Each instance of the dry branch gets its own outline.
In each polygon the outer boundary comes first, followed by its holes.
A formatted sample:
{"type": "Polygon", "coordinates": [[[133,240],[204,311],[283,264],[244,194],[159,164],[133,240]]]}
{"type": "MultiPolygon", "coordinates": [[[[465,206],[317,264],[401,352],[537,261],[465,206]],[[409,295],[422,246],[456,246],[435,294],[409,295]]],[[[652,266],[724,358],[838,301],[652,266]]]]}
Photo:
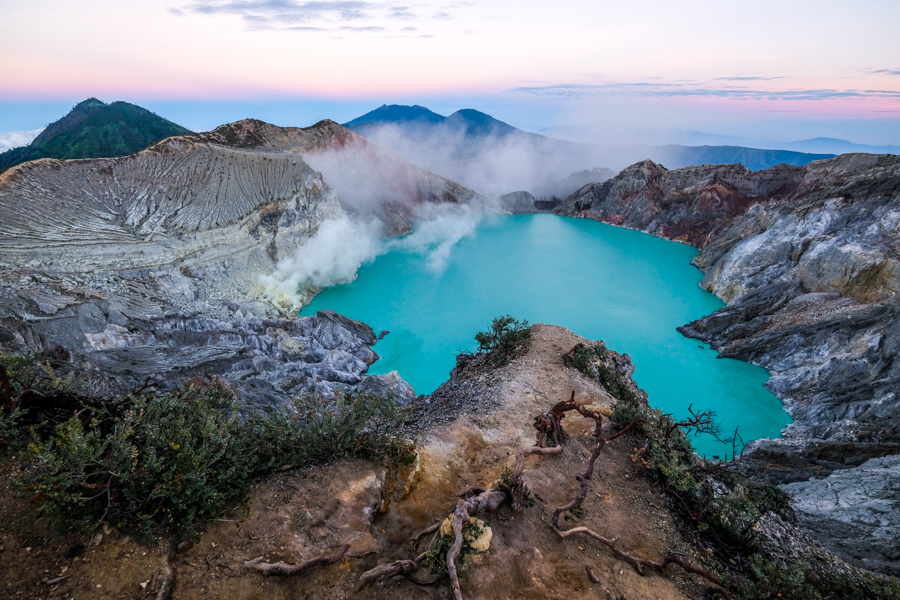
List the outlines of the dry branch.
{"type": "Polygon", "coordinates": [[[424,529],[409,539],[413,542],[414,547],[418,545],[420,539],[424,536],[437,530],[441,526],[441,521],[440,521],[424,529]]]}
{"type": "Polygon", "coordinates": [[[559,529],[559,519],[560,515],[581,505],[585,499],[596,461],[606,444],[628,432],[643,422],[643,418],[636,420],[614,435],[609,437],[602,436],[602,417],[599,413],[585,409],[574,402],[574,390],[571,401],[558,403],[548,414],[558,424],[567,411],[576,410],[585,417],[594,419],[596,424],[593,435],[597,440],[597,444],[588,462],[585,472],[576,477],[580,484],[580,492],[571,502],[556,509],[551,520],[550,527],[559,537],[564,538],[577,534],[587,535],[608,547],[612,553],[629,563],[643,577],[645,567],[660,571],[670,564],[677,564],[687,571],[701,576],[718,586],[725,587],[716,576],[673,555],[668,555],[658,562],[634,556],[617,548],[616,544],[617,538],[608,539],[585,527],[577,527],[564,531],[559,529]]]}
{"type": "Polygon", "coordinates": [[[525,458],[533,454],[540,455],[557,455],[562,453],[563,449],[561,446],[546,448],[535,446],[524,448],[517,453],[516,458],[516,465],[513,477],[520,477],[524,470],[525,458]]]}
{"type": "Polygon", "coordinates": [[[482,512],[494,512],[505,502],[510,498],[506,491],[493,489],[484,492],[467,500],[460,500],[457,506],[458,509],[460,503],[466,508],[467,514],[476,514],[482,512]]]}
{"type": "MultiPolygon", "coordinates": [[[[584,473],[577,476],[581,492],[569,503],[556,509],[551,520],[550,527],[561,538],[582,534],[597,540],[609,548],[613,554],[629,563],[642,576],[646,567],[661,571],[670,564],[676,564],[686,571],[702,576],[714,584],[725,588],[716,576],[671,554],[657,562],[634,556],[617,548],[616,538],[608,539],[585,527],[577,527],[564,531],[559,529],[559,517],[582,504],[586,496],[596,461],[606,444],[625,434],[645,421],[639,418],[612,436],[604,437],[602,433],[603,420],[600,413],[577,403],[573,390],[570,400],[558,403],[546,413],[535,417],[534,427],[538,432],[538,445],[521,449],[516,456],[516,465],[509,484],[498,483],[498,489],[469,488],[459,495],[451,524],[455,541],[445,555],[447,571],[450,578],[455,600],[462,600],[456,563],[463,545],[463,528],[472,515],[487,511],[495,511],[508,500],[516,511],[524,509],[528,492],[523,479],[526,457],[533,455],[560,455],[564,450],[563,445],[567,437],[561,423],[567,412],[574,411],[595,422],[595,427],[591,434],[598,442],[589,459],[584,473]]],[[[419,563],[425,557],[424,553],[413,560],[403,560],[379,566],[363,573],[353,590],[354,594],[369,584],[387,577],[402,574],[416,581],[409,574],[417,570],[419,563]]],[[[421,531],[410,539],[416,545],[423,536],[437,530],[440,522],[421,531]]],[[[600,583],[600,578],[587,566],[588,578],[595,583],[600,583]]],[[[280,562],[272,567],[285,564],[280,562]]]]}
{"type": "Polygon", "coordinates": [[[386,577],[402,574],[406,574],[418,570],[418,562],[424,555],[424,554],[415,560],[401,560],[379,566],[367,571],[361,575],[351,593],[356,593],[368,585],[386,577]]]}
{"type": "Polygon", "coordinates": [[[466,501],[460,500],[457,505],[452,523],[452,529],[454,533],[455,539],[454,543],[448,551],[446,555],[446,564],[448,573],[450,578],[455,600],[462,600],[462,596],[459,584],[456,564],[455,562],[461,550],[463,542],[463,527],[470,519],[466,501]]]}
{"type": "Polygon", "coordinates": [[[312,567],[326,565],[335,563],[341,560],[350,548],[350,544],[345,544],[334,554],[321,556],[296,564],[291,564],[280,561],[276,563],[264,563],[262,556],[257,558],[245,561],[242,565],[243,568],[259,572],[265,576],[274,575],[287,576],[291,576],[299,574],[312,567]]]}
{"type": "Polygon", "coordinates": [[[174,587],[174,573],[168,565],[163,568],[162,579],[159,583],[154,600],[170,600],[174,587]]]}

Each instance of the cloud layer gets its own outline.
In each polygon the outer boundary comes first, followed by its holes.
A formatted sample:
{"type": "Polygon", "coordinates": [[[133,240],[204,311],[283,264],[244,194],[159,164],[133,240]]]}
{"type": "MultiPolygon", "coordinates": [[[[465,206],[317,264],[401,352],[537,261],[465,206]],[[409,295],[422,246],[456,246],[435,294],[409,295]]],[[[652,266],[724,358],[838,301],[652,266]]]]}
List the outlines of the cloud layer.
{"type": "Polygon", "coordinates": [[[4,152],[10,149],[28,145],[36,137],[44,130],[42,128],[26,131],[16,131],[0,132],[0,152],[4,152]]]}
{"type": "MultiPolygon", "coordinates": [[[[829,89],[825,88],[799,89],[770,89],[729,86],[718,87],[691,82],[680,83],[642,82],[587,84],[565,83],[537,86],[516,87],[506,91],[511,92],[565,99],[604,95],[628,95],[661,98],[684,97],[708,97],[753,100],[828,100],[854,98],[883,98],[900,99],[900,91],[894,90],[866,89],[829,89]]],[[[718,81],[754,81],[778,79],[783,78],[743,77],[718,78],[718,81]]]]}
{"type": "MultiPolygon", "coordinates": [[[[188,13],[208,16],[228,15],[241,17],[250,30],[276,29],[290,31],[377,32],[390,32],[406,37],[412,37],[407,33],[419,29],[404,25],[411,21],[448,20],[454,18],[445,10],[432,13],[432,9],[426,6],[410,6],[353,0],[315,0],[309,1],[279,0],[201,0],[188,4],[181,9],[170,9],[171,15],[182,16],[188,13]]],[[[450,9],[454,5],[444,5],[442,9],[450,9]]],[[[414,37],[431,37],[427,34],[414,37]]]]}

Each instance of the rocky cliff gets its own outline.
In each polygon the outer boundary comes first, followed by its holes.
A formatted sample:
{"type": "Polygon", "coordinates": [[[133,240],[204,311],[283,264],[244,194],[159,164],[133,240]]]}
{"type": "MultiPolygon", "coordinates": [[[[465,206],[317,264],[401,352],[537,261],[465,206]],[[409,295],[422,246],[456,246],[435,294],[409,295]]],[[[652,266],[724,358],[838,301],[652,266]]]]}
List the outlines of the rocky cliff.
{"type": "Polygon", "coordinates": [[[303,154],[303,160],[321,173],[338,195],[343,208],[352,214],[377,217],[385,223],[387,233],[392,235],[408,233],[416,216],[417,208],[426,203],[469,203],[478,199],[476,193],[452,181],[415,166],[401,157],[375,144],[331,121],[326,120],[308,128],[281,128],[256,120],[250,119],[222,126],[211,132],[198,134],[189,138],[212,144],[239,148],[268,155],[303,154]]]}
{"type": "MultiPolygon", "coordinates": [[[[635,164],[610,181],[584,186],[554,211],[558,214],[591,218],[697,246],[700,252],[693,263],[705,273],[701,286],[727,301],[727,307],[680,329],[685,335],[707,341],[724,356],[745,360],[765,367],[772,374],[767,386],[781,399],[794,420],[781,439],[760,441],[748,447],[744,461],[770,478],[786,482],[826,476],[834,470],[858,467],[870,459],[900,453],[900,364],[897,360],[900,342],[900,157],[856,154],[816,162],[800,167],[782,165],[754,173],[738,165],[692,167],[671,171],[649,161],[635,164]]],[[[882,526],[895,527],[900,519],[900,499],[894,495],[882,526]]],[[[857,559],[870,551],[894,564],[898,557],[856,546],[857,559]]],[[[896,470],[882,470],[878,473],[894,480],[888,487],[896,490],[896,470]]],[[[815,519],[815,503],[805,504],[815,519]]]]}
{"type": "Polygon", "coordinates": [[[336,386],[372,387],[393,393],[400,402],[413,397],[412,389],[396,375],[369,378],[363,373],[376,358],[369,347],[376,342],[369,327],[332,314],[296,321],[282,318],[274,308],[259,302],[259,276],[271,273],[279,261],[295,255],[323,221],[353,213],[362,219],[381,218],[387,234],[408,230],[420,206],[427,203],[463,203],[476,199],[472,191],[417,168],[327,120],[307,129],[283,129],[257,121],[241,121],[204,134],[170,138],[142,152],[122,158],[63,161],[48,159],[25,163],[0,175],[0,348],[61,352],[85,368],[116,375],[120,385],[130,385],[154,373],[173,383],[199,373],[218,373],[240,382],[238,394],[250,405],[285,402],[301,391],[330,394],[336,386]],[[342,193],[348,172],[365,179],[366,202],[342,193]],[[321,166],[324,174],[308,165],[306,158],[321,166]]]}

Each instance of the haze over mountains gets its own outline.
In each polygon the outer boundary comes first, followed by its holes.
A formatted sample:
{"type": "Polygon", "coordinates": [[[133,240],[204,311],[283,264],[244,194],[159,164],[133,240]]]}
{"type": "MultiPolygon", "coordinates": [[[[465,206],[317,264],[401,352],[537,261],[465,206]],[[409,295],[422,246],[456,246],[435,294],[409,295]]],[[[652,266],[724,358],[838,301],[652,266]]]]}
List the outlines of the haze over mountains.
{"type": "Polygon", "coordinates": [[[900,145],[884,145],[878,146],[854,143],[846,140],[829,137],[818,137],[797,141],[778,141],[766,139],[716,134],[687,129],[648,127],[629,127],[619,128],[600,125],[582,124],[584,125],[556,126],[541,129],[540,133],[555,138],[584,143],[606,143],[627,142],[640,144],[657,145],[676,144],[690,146],[737,146],[811,153],[843,154],[848,153],[900,154],[900,145]]]}
{"type": "MultiPolygon", "coordinates": [[[[457,182],[489,197],[525,189],[537,198],[566,197],[585,184],[607,180],[622,169],[641,160],[651,159],[672,169],[701,164],[741,164],[754,171],[784,163],[796,166],[848,152],[900,153],[900,146],[870,147],[828,137],[771,145],[771,149],[759,149],[768,142],[680,129],[635,128],[616,131],[593,125],[546,128],[541,134],[524,131],[474,109],[462,109],[446,117],[421,106],[384,105],[345,124],[347,128],[419,166],[457,182]],[[607,143],[625,139],[644,143],[607,143]]],[[[0,172],[20,163],[41,158],[88,158],[128,156],[168,137],[189,134],[188,130],[133,104],[118,102],[107,104],[91,97],[75,106],[65,117],[51,124],[28,145],[0,153],[0,172]]]]}
{"type": "MultiPolygon", "coordinates": [[[[545,135],[524,131],[474,109],[462,109],[446,117],[421,106],[385,105],[345,124],[347,128],[418,165],[491,197],[525,189],[538,198],[565,197],[587,183],[606,180],[622,169],[646,158],[673,168],[703,164],[742,164],[751,170],[760,170],[782,163],[798,166],[833,155],[825,151],[900,153],[900,147],[871,147],[823,137],[789,144],[789,149],[760,149],[749,146],[759,141],[683,130],[637,130],[630,139],[651,140],[665,144],[617,144],[601,143],[612,138],[595,126],[555,127],[544,130],[545,135]]],[[[41,158],[69,159],[127,156],[171,136],[188,134],[188,130],[133,104],[118,102],[107,104],[91,97],[75,106],[65,117],[51,124],[29,144],[0,153],[0,172],[20,163],[41,158]]]]}
{"type": "Polygon", "coordinates": [[[538,196],[551,195],[563,196],[575,190],[554,188],[553,183],[576,171],[603,167],[618,171],[641,160],[650,159],[672,168],[703,164],[723,164],[740,163],[753,170],[763,169],[782,163],[798,166],[834,155],[726,146],[691,147],[678,145],[655,146],[626,144],[604,145],[558,139],[520,130],[477,110],[463,109],[445,117],[421,106],[385,105],[345,124],[347,128],[425,168],[450,178],[483,194],[496,195],[518,190],[526,190],[538,196]]]}

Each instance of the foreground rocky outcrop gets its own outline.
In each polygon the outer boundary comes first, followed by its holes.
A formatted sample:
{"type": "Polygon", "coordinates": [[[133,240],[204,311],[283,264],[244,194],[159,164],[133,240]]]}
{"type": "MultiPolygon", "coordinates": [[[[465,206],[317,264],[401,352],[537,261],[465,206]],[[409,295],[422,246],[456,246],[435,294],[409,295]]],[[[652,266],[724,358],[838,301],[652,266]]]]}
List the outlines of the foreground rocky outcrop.
{"type": "MultiPolygon", "coordinates": [[[[767,368],[772,377],[766,385],[781,399],[794,420],[781,439],[756,441],[745,453],[744,462],[766,477],[787,483],[826,476],[834,470],[855,468],[876,457],[900,454],[900,360],[900,219],[900,158],[886,155],[846,155],[800,167],[782,165],[754,173],[738,165],[689,167],[672,172],[649,161],[636,164],[608,182],[584,186],[555,210],[556,214],[591,218],[697,246],[700,251],[693,263],[705,273],[701,286],[727,301],[728,306],[679,330],[709,343],[724,356],[745,360],[767,368]]],[[[896,564],[897,557],[883,551],[873,539],[882,535],[874,532],[873,537],[859,536],[852,544],[857,555],[878,555],[867,564],[896,564]]],[[[897,472],[883,469],[877,475],[847,472],[844,479],[882,477],[887,490],[897,488],[897,472]]],[[[826,518],[853,522],[851,511],[836,517],[833,507],[826,518]]],[[[812,519],[826,516],[813,504],[806,504],[812,519]]],[[[834,534],[822,531],[824,541],[836,541],[834,534]]],[[[894,499],[890,511],[900,510],[894,499]]]]}
{"type": "MultiPolygon", "coordinates": [[[[108,526],[82,538],[72,535],[60,542],[33,519],[19,520],[28,510],[28,499],[12,486],[21,457],[0,471],[0,489],[9,499],[0,508],[0,545],[7,549],[0,585],[11,596],[22,590],[34,596],[110,598],[138,595],[153,597],[163,586],[173,600],[207,597],[233,599],[318,597],[388,599],[453,597],[448,581],[422,563],[408,578],[397,576],[357,589],[359,578],[371,569],[426,552],[435,533],[411,539],[428,527],[441,524],[461,495],[494,486],[516,466],[518,451],[536,444],[535,418],[573,394],[578,405],[608,415],[618,402],[596,379],[564,364],[563,356],[577,344],[594,344],[560,327],[535,324],[530,343],[506,365],[497,368],[483,356],[463,356],[446,383],[416,406],[420,418],[411,423],[418,439],[415,463],[390,468],[359,460],[342,460],[316,469],[294,470],[289,465],[255,488],[248,502],[211,521],[195,540],[162,540],[158,545],[140,545],[134,537],[108,526]],[[257,564],[295,564],[341,553],[338,557],[290,577],[267,577],[247,567],[257,564]],[[28,552],[8,552],[27,544],[28,552]]],[[[520,512],[507,506],[481,516],[483,528],[459,566],[460,591],[464,599],[572,599],[621,598],[663,600],[717,597],[708,581],[672,565],[660,570],[645,569],[642,574],[608,547],[589,537],[562,538],[549,527],[555,511],[578,495],[580,478],[595,446],[593,422],[573,414],[561,423],[568,435],[557,454],[528,456],[523,474],[533,498],[520,512]]],[[[629,432],[607,443],[597,456],[593,478],[579,510],[559,525],[563,530],[584,527],[616,541],[614,548],[648,561],[670,554],[702,568],[713,569],[713,548],[683,534],[693,528],[635,455],[645,437],[629,432]]],[[[811,561],[830,570],[828,575],[859,574],[821,548],[775,511],[769,510],[754,523],[753,532],[764,549],[786,566],[811,561]]],[[[647,399],[631,378],[634,368],[628,356],[609,351],[603,361],[642,404],[647,399]]],[[[613,436],[616,430],[604,416],[602,435],[613,436]]]]}
{"type": "Polygon", "coordinates": [[[173,385],[201,372],[228,377],[247,406],[278,404],[303,391],[330,395],[336,386],[360,386],[389,392],[404,403],[413,392],[396,374],[371,379],[363,374],[376,357],[369,347],[376,342],[369,327],[329,313],[295,322],[282,316],[272,305],[260,302],[260,276],[272,273],[280,261],[294,257],[324,221],[354,215],[358,219],[380,219],[388,235],[408,230],[418,211],[425,205],[466,203],[476,199],[473,192],[420,169],[327,120],[307,129],[276,127],[252,119],[220,127],[212,132],[167,139],[140,153],[123,158],[64,161],[45,159],[20,165],[0,175],[0,351],[53,351],[126,387],[153,374],[173,385]],[[368,196],[362,199],[337,192],[326,181],[347,186],[347,171],[364,178],[368,196]],[[325,177],[305,161],[321,162],[325,177]]]}
{"type": "MultiPolygon", "coordinates": [[[[471,486],[486,488],[514,463],[516,451],[535,443],[534,419],[575,390],[578,401],[606,411],[615,401],[599,384],[562,365],[561,355],[583,339],[559,327],[534,324],[531,348],[507,365],[496,370],[482,360],[461,365],[438,391],[418,406],[432,418],[417,420],[417,462],[389,475],[380,465],[346,460],[314,470],[281,472],[256,488],[247,504],[208,524],[200,538],[176,551],[177,539],[144,549],[131,537],[113,529],[82,542],[83,560],[63,556],[76,539],[61,546],[33,524],[0,528],[0,544],[6,544],[6,568],[0,572],[0,589],[21,590],[45,597],[52,589],[76,597],[115,598],[157,588],[160,573],[173,572],[172,600],[204,597],[237,599],[265,598],[451,598],[446,578],[426,587],[397,576],[355,593],[351,591],[362,573],[382,563],[411,558],[427,549],[431,534],[414,547],[408,538],[445,518],[461,493],[471,486]],[[333,552],[347,543],[350,547],[340,563],[311,569],[295,577],[266,577],[241,567],[246,560],[264,555],[265,561],[295,563],[333,552]],[[32,548],[30,552],[11,552],[24,542],[32,548]],[[56,582],[64,566],[67,578],[56,582]]],[[[528,458],[527,485],[541,498],[523,513],[504,508],[487,516],[492,532],[486,551],[467,557],[460,569],[460,582],[465,599],[549,599],[642,598],[646,600],[684,600],[700,596],[703,580],[681,575],[676,568],[643,576],[591,539],[561,541],[547,525],[555,507],[570,501],[579,488],[575,478],[584,468],[591,442],[589,422],[571,417],[564,425],[572,436],[563,455],[528,458]],[[593,584],[584,569],[588,565],[601,581],[593,584]]],[[[652,560],[673,549],[699,562],[704,555],[680,537],[677,518],[667,509],[664,495],[630,459],[631,438],[611,442],[597,461],[597,475],[579,523],[619,539],[621,548],[652,560]]],[[[14,495],[15,501],[0,508],[0,524],[8,522],[28,500],[14,495]]],[[[420,582],[435,579],[424,566],[413,574],[420,582]]],[[[0,471],[0,491],[6,489],[10,471],[0,471]]]]}

